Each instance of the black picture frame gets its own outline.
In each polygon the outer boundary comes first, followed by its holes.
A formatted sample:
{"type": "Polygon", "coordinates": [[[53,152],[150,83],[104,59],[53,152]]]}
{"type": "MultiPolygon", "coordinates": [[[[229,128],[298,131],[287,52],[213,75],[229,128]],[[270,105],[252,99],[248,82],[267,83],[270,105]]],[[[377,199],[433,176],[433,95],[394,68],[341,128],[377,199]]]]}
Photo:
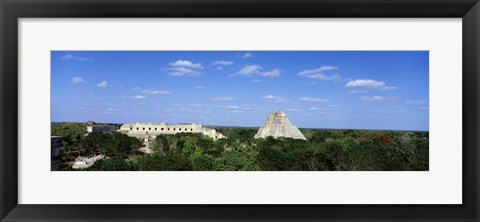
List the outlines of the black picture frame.
{"type": "Polygon", "coordinates": [[[0,82],[0,221],[184,221],[374,221],[479,221],[479,146],[479,58],[480,6],[477,0],[282,0],[145,0],[141,1],[129,0],[108,1],[78,0],[0,0],[1,57],[0,62],[1,71],[0,82]],[[463,107],[463,172],[463,204],[459,205],[28,205],[18,204],[18,157],[17,153],[18,139],[18,22],[19,18],[78,18],[183,17],[207,17],[222,18],[233,17],[278,18],[310,17],[409,18],[462,18],[463,70],[462,79],[463,107]]]}

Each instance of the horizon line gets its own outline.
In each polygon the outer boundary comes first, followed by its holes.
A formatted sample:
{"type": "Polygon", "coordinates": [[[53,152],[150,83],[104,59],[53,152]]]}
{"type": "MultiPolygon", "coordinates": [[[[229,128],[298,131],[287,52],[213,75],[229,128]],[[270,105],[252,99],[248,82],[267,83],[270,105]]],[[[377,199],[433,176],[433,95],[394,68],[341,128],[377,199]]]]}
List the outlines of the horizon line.
{"type": "MultiPolygon", "coordinates": [[[[380,128],[376,129],[368,128],[339,128],[317,127],[299,127],[293,124],[291,125],[293,125],[299,129],[304,129],[337,130],[360,130],[381,131],[413,131],[428,132],[431,130],[417,129],[388,129],[380,128]]],[[[260,128],[264,125],[260,126],[249,126],[227,125],[216,125],[206,124],[208,125],[197,123],[180,123],[172,124],[164,122],[158,122],[160,123],[169,124],[167,125],[188,124],[200,124],[200,125],[208,127],[208,126],[213,127],[222,127],[243,128],[260,128]]],[[[157,122],[127,122],[123,123],[107,122],[101,122],[91,121],[99,124],[118,124],[139,123],[151,123],[155,124],[157,122]]],[[[77,121],[49,121],[52,123],[86,123],[91,122],[89,121],[81,122],[77,121]]]]}

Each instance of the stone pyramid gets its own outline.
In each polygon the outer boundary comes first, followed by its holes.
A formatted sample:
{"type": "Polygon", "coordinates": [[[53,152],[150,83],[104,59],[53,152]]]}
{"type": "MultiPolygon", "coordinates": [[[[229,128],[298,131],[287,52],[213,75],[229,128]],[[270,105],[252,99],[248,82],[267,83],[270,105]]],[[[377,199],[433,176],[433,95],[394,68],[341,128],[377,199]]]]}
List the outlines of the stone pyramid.
{"type": "Polygon", "coordinates": [[[292,125],[284,112],[280,111],[278,112],[274,112],[267,118],[267,122],[262,126],[254,137],[255,139],[261,138],[265,138],[269,136],[276,138],[281,137],[299,139],[306,140],[305,136],[304,136],[296,126],[292,125]]]}

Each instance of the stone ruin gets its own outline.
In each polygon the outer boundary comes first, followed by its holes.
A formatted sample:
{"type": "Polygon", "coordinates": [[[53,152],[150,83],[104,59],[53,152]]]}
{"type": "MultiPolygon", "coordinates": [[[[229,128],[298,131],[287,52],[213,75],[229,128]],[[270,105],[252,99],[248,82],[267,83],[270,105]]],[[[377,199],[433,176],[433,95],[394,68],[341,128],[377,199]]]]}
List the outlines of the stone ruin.
{"type": "Polygon", "coordinates": [[[266,123],[262,126],[254,137],[256,139],[261,138],[265,138],[271,136],[274,138],[282,137],[289,138],[305,140],[307,139],[305,137],[296,126],[291,123],[285,113],[281,111],[278,112],[273,112],[267,119],[266,123]]]}
{"type": "Polygon", "coordinates": [[[146,142],[152,141],[154,139],[159,135],[171,134],[182,133],[201,133],[214,139],[215,140],[223,138],[227,138],[221,133],[216,131],[215,129],[202,126],[202,125],[194,123],[190,124],[168,124],[161,122],[163,123],[129,123],[123,124],[120,128],[120,132],[126,133],[127,135],[141,139],[142,139],[146,142]]]}

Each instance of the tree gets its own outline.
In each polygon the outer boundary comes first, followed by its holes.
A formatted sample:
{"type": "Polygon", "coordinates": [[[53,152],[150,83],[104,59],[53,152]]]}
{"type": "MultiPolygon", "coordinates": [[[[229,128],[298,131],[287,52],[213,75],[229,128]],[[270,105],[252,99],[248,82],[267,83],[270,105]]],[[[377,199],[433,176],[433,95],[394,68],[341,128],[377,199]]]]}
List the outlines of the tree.
{"type": "Polygon", "coordinates": [[[215,159],[214,169],[218,171],[250,171],[261,170],[256,161],[257,152],[250,147],[245,147],[237,146],[224,151],[221,156],[215,159]]]}
{"type": "Polygon", "coordinates": [[[212,157],[207,155],[194,155],[192,158],[192,169],[195,171],[209,171],[214,170],[215,158],[212,157]]]}
{"type": "Polygon", "coordinates": [[[87,169],[87,170],[92,171],[132,171],[134,170],[133,166],[126,161],[122,158],[115,157],[115,158],[104,159],[96,161],[95,163],[92,167],[88,168],[87,169]]]}
{"type": "Polygon", "coordinates": [[[151,142],[150,143],[150,148],[155,152],[164,153],[164,151],[168,151],[168,141],[165,135],[159,135],[151,142]]]}
{"type": "Polygon", "coordinates": [[[81,123],[68,122],[66,123],[51,123],[51,136],[61,136],[63,137],[63,141],[67,142],[68,145],[71,145],[78,144],[81,139],[87,132],[86,128],[87,124],[81,123]]]}
{"type": "Polygon", "coordinates": [[[147,155],[137,158],[135,162],[133,162],[136,170],[145,171],[185,171],[192,170],[192,166],[190,160],[183,156],[178,154],[168,152],[164,154],[159,154],[147,155]]]}
{"type": "Polygon", "coordinates": [[[139,139],[117,132],[110,133],[90,133],[80,141],[80,146],[82,149],[82,155],[86,155],[103,154],[107,156],[113,157],[118,156],[116,157],[126,158],[135,149],[141,147],[142,143],[139,139]]]}

